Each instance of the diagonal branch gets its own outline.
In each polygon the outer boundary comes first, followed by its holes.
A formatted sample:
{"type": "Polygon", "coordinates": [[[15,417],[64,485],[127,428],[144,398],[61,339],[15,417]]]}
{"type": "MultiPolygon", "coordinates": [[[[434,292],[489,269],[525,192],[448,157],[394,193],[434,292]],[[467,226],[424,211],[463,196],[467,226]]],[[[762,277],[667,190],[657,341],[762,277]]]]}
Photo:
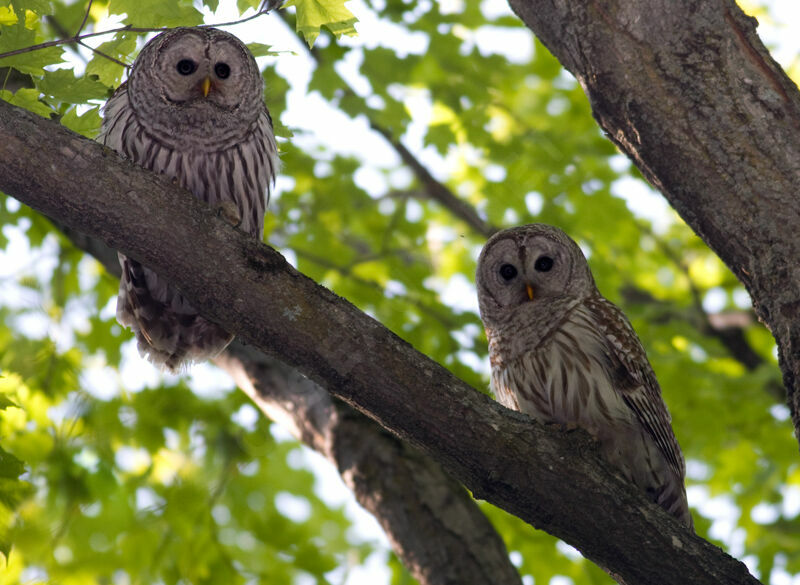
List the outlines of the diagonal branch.
{"type": "MultiPolygon", "coordinates": [[[[692,300],[692,308],[695,315],[696,327],[700,333],[717,339],[726,349],[733,358],[744,366],[747,370],[752,371],[766,362],[753,348],[744,336],[744,327],[721,323],[719,318],[714,322],[715,316],[707,312],[703,306],[702,292],[692,276],[689,267],[682,257],[662,238],[653,232],[650,226],[637,221],[637,227],[644,233],[651,237],[662,253],[684,277],[687,281],[692,300]]],[[[768,384],[767,390],[778,399],[784,394],[779,387],[779,395],[775,395],[775,388],[768,384]]],[[[642,291],[635,291],[636,295],[644,299],[647,295],[642,291]]],[[[655,299],[649,297],[647,302],[654,303],[655,299]]]]}
{"type": "MultiPolygon", "coordinates": [[[[456,217],[469,225],[475,232],[488,238],[499,229],[483,219],[472,205],[460,198],[448,187],[436,179],[414,154],[396,137],[392,131],[378,123],[370,114],[370,108],[365,104],[364,108],[371,128],[382,136],[400,157],[403,163],[414,173],[422,188],[422,193],[430,199],[436,201],[456,217]]],[[[696,286],[690,277],[690,287],[699,318],[698,329],[701,333],[717,339],[723,344],[733,358],[740,362],[749,370],[754,369],[764,361],[755,351],[744,336],[743,327],[715,327],[710,322],[710,317],[702,307],[696,286]]],[[[649,230],[640,225],[641,228],[654,238],[667,257],[688,277],[688,272],[683,262],[670,250],[649,230]]],[[[317,64],[322,65],[324,61],[319,50],[302,43],[317,64]]],[[[339,74],[335,72],[345,86],[348,94],[356,98],[355,92],[339,74]]],[[[289,26],[289,14],[279,13],[282,20],[289,26]]],[[[775,389],[771,385],[767,388],[771,395],[775,395],[775,389]]]]}
{"type": "MultiPolygon", "coordinates": [[[[505,544],[470,495],[433,460],[384,430],[377,424],[341,401],[333,400],[324,389],[277,360],[237,341],[214,362],[229,374],[265,415],[290,431],[295,437],[320,453],[333,463],[362,506],[375,516],[388,536],[397,555],[421,585],[521,585],[520,577],[510,560],[505,544]]],[[[72,243],[101,262],[109,273],[119,277],[120,269],[116,251],[97,239],[89,237],[64,224],[53,221],[72,243]]]]}
{"type": "MultiPolygon", "coordinates": [[[[459,198],[451,189],[436,179],[411,151],[388,129],[377,122],[374,118],[369,116],[371,109],[364,102],[364,108],[371,128],[382,136],[414,174],[422,187],[422,192],[430,199],[439,203],[456,217],[463,221],[478,233],[488,238],[498,229],[482,218],[473,206],[459,198]]],[[[318,50],[309,46],[301,40],[301,44],[318,65],[323,65],[323,59],[318,50]]],[[[334,71],[346,88],[348,95],[360,99],[355,92],[339,74],[334,71]]],[[[294,32],[295,28],[289,22],[289,16],[284,12],[277,13],[286,25],[294,32]]]]}
{"type": "Polygon", "coordinates": [[[521,579],[511,563],[503,542],[488,520],[462,486],[445,474],[436,462],[384,430],[372,420],[340,401],[332,399],[322,388],[278,361],[237,342],[215,363],[229,373],[267,416],[291,429],[296,437],[321,453],[333,463],[360,503],[377,518],[390,540],[395,551],[412,574],[421,584],[462,585],[472,584],[521,585],[521,579]]]}
{"type": "Polygon", "coordinates": [[[459,198],[445,185],[433,177],[429,171],[399,139],[395,138],[391,132],[374,121],[370,119],[370,127],[381,135],[395,150],[403,162],[410,168],[422,185],[424,191],[429,198],[439,203],[457,217],[466,223],[478,233],[488,238],[497,231],[496,227],[492,226],[479,215],[473,206],[459,198]]]}
{"type": "Polygon", "coordinates": [[[692,533],[601,464],[597,451],[585,432],[556,432],[506,409],[459,380],[365,314],[293,269],[278,253],[219,220],[210,208],[166,180],[126,161],[101,146],[19,108],[0,102],[0,190],[81,232],[100,239],[158,272],[180,289],[197,308],[254,347],[275,356],[375,420],[385,428],[429,454],[476,495],[575,546],[588,557],[621,577],[628,584],[705,585],[758,583],[744,565],[692,533]]]}

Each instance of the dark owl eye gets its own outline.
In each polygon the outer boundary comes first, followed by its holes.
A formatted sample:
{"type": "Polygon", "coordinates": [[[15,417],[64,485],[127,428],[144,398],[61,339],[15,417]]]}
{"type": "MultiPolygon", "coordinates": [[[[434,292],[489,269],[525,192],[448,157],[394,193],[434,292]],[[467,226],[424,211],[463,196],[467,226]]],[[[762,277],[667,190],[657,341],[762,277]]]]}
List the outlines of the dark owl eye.
{"type": "Polygon", "coordinates": [[[195,72],[197,68],[197,64],[193,61],[189,59],[181,59],[177,64],[176,68],[179,74],[186,76],[191,74],[195,72]]]}
{"type": "Polygon", "coordinates": [[[499,268],[499,273],[504,280],[508,281],[514,278],[518,273],[516,268],[512,265],[508,264],[504,264],[499,268]]]}
{"type": "Polygon", "coordinates": [[[223,62],[219,62],[214,66],[214,71],[217,77],[221,79],[225,79],[229,77],[231,71],[229,65],[223,62]]]}
{"type": "Polygon", "coordinates": [[[553,259],[547,256],[540,256],[536,261],[534,265],[534,270],[541,272],[546,272],[552,269],[554,263],[553,259]]]}

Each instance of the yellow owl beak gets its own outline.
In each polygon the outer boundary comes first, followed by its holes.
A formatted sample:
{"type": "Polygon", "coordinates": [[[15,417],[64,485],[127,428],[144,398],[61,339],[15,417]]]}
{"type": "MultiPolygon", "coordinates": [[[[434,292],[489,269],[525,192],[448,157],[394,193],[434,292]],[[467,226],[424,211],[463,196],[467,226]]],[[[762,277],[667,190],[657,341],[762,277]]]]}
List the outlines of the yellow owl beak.
{"type": "Polygon", "coordinates": [[[201,85],[201,89],[204,97],[207,97],[210,91],[211,87],[211,81],[210,77],[207,77],[202,81],[201,85]]]}
{"type": "Polygon", "coordinates": [[[526,284],[526,291],[528,296],[530,300],[533,300],[534,298],[534,293],[532,288],[530,284],[526,284]]]}

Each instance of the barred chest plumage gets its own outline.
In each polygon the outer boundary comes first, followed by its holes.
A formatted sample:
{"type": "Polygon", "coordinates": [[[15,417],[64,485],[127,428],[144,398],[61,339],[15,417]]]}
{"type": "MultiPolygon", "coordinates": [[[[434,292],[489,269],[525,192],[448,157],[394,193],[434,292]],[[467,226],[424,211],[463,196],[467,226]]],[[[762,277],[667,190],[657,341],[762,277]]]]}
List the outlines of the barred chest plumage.
{"type": "MultiPolygon", "coordinates": [[[[266,200],[279,163],[270,117],[263,100],[263,81],[253,56],[243,43],[228,33],[210,28],[177,28],[162,33],[147,43],[137,58],[127,82],[108,100],[98,141],[144,167],[168,177],[222,214],[230,222],[260,241],[262,235],[266,200]]],[[[177,372],[190,363],[216,356],[234,337],[222,327],[199,314],[186,297],[155,272],[120,253],[121,273],[116,319],[135,333],[140,352],[157,365],[177,372]]]]}
{"type": "Polygon", "coordinates": [[[278,169],[279,164],[276,145],[268,115],[264,110],[243,136],[218,136],[216,143],[175,145],[174,140],[162,139],[142,124],[129,104],[127,91],[124,86],[108,105],[106,111],[107,120],[99,140],[111,146],[143,167],[176,179],[179,184],[210,205],[215,206],[226,201],[234,201],[241,215],[241,229],[260,239],[270,184],[278,169]]]}
{"type": "MultiPolygon", "coordinates": [[[[509,360],[494,360],[492,370],[492,388],[501,403],[508,407],[525,413],[545,423],[575,424],[592,432],[600,427],[615,426],[629,426],[633,423],[630,409],[625,405],[619,393],[614,391],[613,383],[608,374],[609,367],[603,339],[587,310],[580,304],[573,309],[565,319],[542,338],[537,345],[509,360]]],[[[494,349],[490,340],[490,353],[494,349]]]]}
{"type": "Polygon", "coordinates": [[[493,391],[501,403],[543,422],[579,426],[597,439],[600,455],[629,481],[643,490],[649,498],[691,527],[692,521],[687,505],[683,482],[685,467],[680,448],[670,426],[670,418],[657,381],[639,339],[624,314],[599,293],[580,247],[559,229],[540,223],[501,231],[490,238],[480,255],[476,274],[480,311],[489,342],[493,391]]]}
{"type": "MultiPolygon", "coordinates": [[[[601,455],[629,481],[643,489],[649,497],[688,525],[692,525],[682,484],[682,473],[671,469],[656,441],[642,425],[635,412],[625,401],[624,395],[614,386],[620,382],[612,378],[614,370],[607,352],[604,334],[586,305],[581,303],[569,312],[563,320],[530,346],[521,351],[509,352],[501,337],[490,336],[490,353],[493,353],[491,384],[496,397],[506,407],[523,412],[541,422],[577,426],[587,431],[598,440],[601,455]],[[496,352],[502,348],[507,358],[502,360],[496,352]]],[[[682,460],[675,465],[682,467],[682,460]]]]}

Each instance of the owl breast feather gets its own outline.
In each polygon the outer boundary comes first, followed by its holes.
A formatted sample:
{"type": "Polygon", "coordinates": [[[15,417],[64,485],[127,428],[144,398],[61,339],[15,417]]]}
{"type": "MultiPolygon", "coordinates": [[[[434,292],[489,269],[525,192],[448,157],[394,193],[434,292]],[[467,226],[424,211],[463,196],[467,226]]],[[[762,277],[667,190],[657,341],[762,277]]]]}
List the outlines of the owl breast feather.
{"type": "Polygon", "coordinates": [[[545,423],[574,424],[591,431],[612,422],[617,425],[631,425],[631,413],[618,393],[614,391],[608,370],[608,358],[605,353],[605,342],[587,313],[575,308],[559,326],[553,329],[532,349],[494,369],[492,375],[492,387],[500,402],[545,423]]]}

